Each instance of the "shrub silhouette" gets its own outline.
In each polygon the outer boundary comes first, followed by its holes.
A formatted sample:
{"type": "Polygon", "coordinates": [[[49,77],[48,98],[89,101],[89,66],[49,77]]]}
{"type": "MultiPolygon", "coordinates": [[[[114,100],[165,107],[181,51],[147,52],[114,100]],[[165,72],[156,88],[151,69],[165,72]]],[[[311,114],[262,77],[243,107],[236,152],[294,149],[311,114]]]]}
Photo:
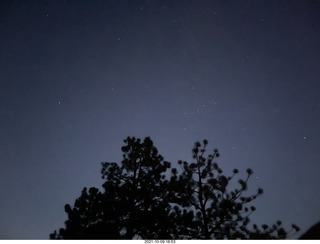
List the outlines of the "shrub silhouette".
{"type": "Polygon", "coordinates": [[[121,148],[123,152],[123,158],[120,166],[113,162],[102,163],[103,193],[96,188],[83,189],[81,195],[75,202],[72,208],[68,203],[64,206],[69,219],[65,223],[65,228],[61,228],[50,235],[50,239],[134,239],[138,238],[147,239],[284,239],[298,231],[299,227],[292,223],[292,229],[288,231],[281,227],[281,220],[270,227],[264,224],[259,226],[255,224],[250,225],[250,215],[257,209],[251,204],[263,191],[260,187],[255,194],[247,196],[244,195],[248,187],[248,182],[253,173],[251,169],[246,170],[246,178],[238,179],[239,187],[229,191],[229,184],[240,171],[234,168],[232,175],[225,176],[222,170],[215,161],[219,156],[219,151],[215,148],[211,154],[206,155],[207,140],[203,140],[203,144],[196,142],[192,151],[193,159],[191,163],[179,161],[180,169],[172,168],[170,163],[164,160],[150,138],[146,137],[143,141],[134,137],[128,137],[124,141],[125,145],[121,148]]]}

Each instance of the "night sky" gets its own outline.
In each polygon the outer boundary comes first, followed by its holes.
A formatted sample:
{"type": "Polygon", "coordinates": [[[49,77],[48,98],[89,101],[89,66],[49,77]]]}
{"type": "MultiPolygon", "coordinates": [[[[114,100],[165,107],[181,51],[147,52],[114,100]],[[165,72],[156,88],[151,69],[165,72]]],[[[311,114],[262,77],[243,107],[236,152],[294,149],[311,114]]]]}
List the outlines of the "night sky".
{"type": "Polygon", "coordinates": [[[320,219],[320,147],[320,1],[237,0],[205,1],[155,1],[104,1],[100,0],[16,1],[7,0],[0,2],[0,239],[48,239],[50,233],[63,226],[67,218],[63,204],[73,204],[83,187],[101,187],[101,161],[121,161],[123,140],[128,136],[144,137],[150,136],[161,154],[175,166],[178,159],[192,161],[191,151],[195,141],[209,139],[208,149],[218,148],[222,156],[216,161],[228,176],[234,168],[240,169],[240,176],[246,176],[245,170],[250,167],[255,171],[249,185],[249,193],[264,188],[264,194],[254,204],[257,208],[251,219],[254,224],[272,224],[279,219],[288,230],[293,222],[301,227],[301,233],[291,238],[296,238],[320,219]]]}

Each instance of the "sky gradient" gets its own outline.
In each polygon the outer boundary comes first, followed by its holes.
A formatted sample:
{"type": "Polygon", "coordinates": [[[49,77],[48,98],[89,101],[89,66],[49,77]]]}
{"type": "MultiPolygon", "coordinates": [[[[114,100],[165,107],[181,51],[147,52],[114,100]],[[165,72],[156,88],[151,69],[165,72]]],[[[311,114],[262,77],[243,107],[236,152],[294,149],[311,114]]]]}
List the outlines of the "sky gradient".
{"type": "Polygon", "coordinates": [[[67,216],[64,212],[64,203],[73,204],[83,187],[101,187],[101,161],[121,161],[123,139],[129,136],[143,137],[150,136],[161,154],[175,166],[178,159],[192,161],[191,149],[196,140],[209,139],[208,149],[218,148],[221,155],[217,162],[227,175],[235,168],[239,168],[241,176],[245,176],[245,170],[251,166],[254,173],[249,185],[249,193],[260,187],[264,189],[264,195],[255,202],[257,209],[251,221],[260,224],[272,224],[279,218],[288,229],[293,222],[302,228],[300,234],[320,219],[319,173],[320,169],[320,5],[318,1],[279,1],[273,0],[235,1],[151,1],[71,1],[1,1],[0,7],[0,239],[48,239],[51,232],[63,226],[67,216]]]}

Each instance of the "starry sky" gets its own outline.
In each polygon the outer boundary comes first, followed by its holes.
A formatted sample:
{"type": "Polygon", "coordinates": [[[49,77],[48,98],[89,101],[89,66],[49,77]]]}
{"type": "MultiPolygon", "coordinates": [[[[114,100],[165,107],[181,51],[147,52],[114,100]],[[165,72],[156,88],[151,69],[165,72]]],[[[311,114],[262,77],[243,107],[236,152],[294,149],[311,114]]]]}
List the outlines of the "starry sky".
{"type": "Polygon", "coordinates": [[[67,216],[64,212],[64,203],[73,204],[83,187],[101,187],[101,161],[121,161],[123,139],[129,136],[143,137],[150,136],[161,154],[175,166],[178,159],[192,161],[191,150],[195,141],[209,139],[208,149],[218,148],[221,156],[217,161],[227,175],[235,168],[240,169],[240,176],[245,176],[245,170],[250,167],[255,171],[249,185],[249,193],[264,188],[264,195],[255,202],[257,210],[250,220],[258,224],[272,224],[279,218],[287,229],[294,223],[301,227],[301,234],[320,219],[319,173],[320,169],[320,5],[319,1],[261,0],[248,1],[224,0],[186,0],[104,1],[100,0],[16,1],[4,0],[0,4],[0,239],[48,239],[50,233],[63,226],[67,216]]]}

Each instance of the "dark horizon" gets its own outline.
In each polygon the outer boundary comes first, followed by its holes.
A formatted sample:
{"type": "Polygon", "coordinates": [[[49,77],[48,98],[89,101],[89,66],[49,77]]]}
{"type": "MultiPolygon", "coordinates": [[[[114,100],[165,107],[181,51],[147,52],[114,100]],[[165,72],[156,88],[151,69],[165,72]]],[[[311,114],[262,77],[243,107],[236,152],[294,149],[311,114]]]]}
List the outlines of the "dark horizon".
{"type": "Polygon", "coordinates": [[[320,220],[320,196],[315,192],[320,183],[320,127],[319,69],[320,53],[320,5],[317,1],[277,0],[243,1],[82,1],[3,1],[0,5],[0,112],[1,198],[0,239],[49,239],[49,234],[62,226],[67,217],[63,210],[66,203],[73,204],[84,187],[102,187],[101,162],[109,161],[120,162],[122,141],[128,136],[143,138],[149,135],[162,156],[174,165],[179,160],[191,161],[193,142],[208,139],[210,148],[218,148],[221,156],[217,161],[227,175],[236,167],[242,173],[248,168],[253,168],[254,176],[249,183],[249,191],[264,188],[264,195],[254,203],[258,210],[252,215],[252,222],[271,224],[279,218],[288,228],[293,222],[302,228],[295,239],[320,220]]]}

